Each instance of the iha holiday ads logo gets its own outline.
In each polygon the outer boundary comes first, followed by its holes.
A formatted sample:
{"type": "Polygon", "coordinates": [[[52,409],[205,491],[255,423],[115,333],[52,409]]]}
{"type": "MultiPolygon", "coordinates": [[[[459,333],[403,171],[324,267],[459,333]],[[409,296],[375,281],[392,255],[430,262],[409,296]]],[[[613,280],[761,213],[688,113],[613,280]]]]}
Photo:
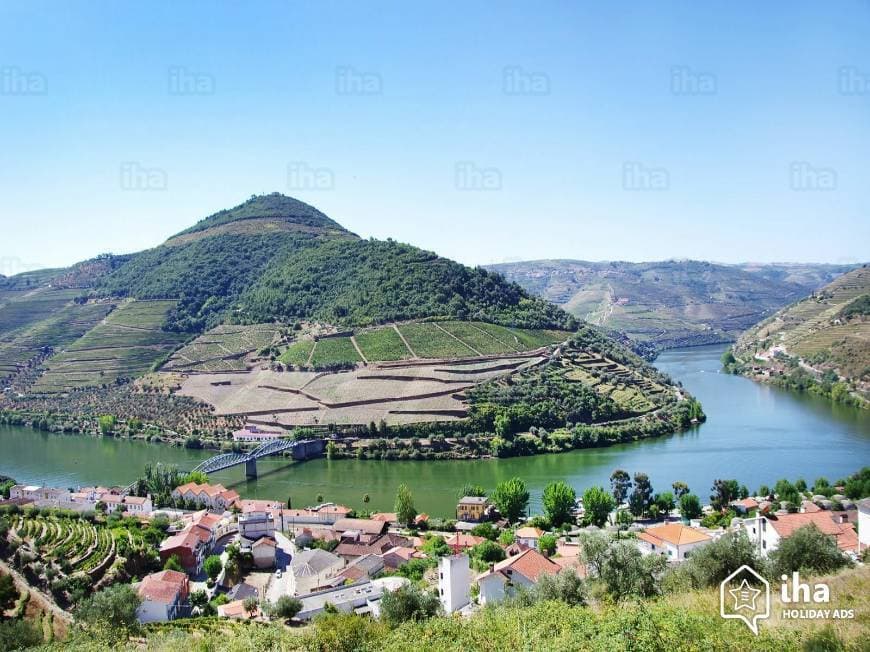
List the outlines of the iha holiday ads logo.
{"type": "MultiPolygon", "coordinates": [[[[771,616],[771,596],[770,583],[760,574],[748,565],[743,565],[725,579],[720,585],[720,614],[723,618],[742,620],[753,633],[757,635],[759,621],[767,619],[771,616]]],[[[830,589],[826,583],[809,583],[801,581],[799,572],[795,572],[790,576],[782,574],[779,596],[782,606],[780,618],[784,620],[827,619],[854,619],[854,609],[838,609],[830,607],[831,598],[830,589]]]]}

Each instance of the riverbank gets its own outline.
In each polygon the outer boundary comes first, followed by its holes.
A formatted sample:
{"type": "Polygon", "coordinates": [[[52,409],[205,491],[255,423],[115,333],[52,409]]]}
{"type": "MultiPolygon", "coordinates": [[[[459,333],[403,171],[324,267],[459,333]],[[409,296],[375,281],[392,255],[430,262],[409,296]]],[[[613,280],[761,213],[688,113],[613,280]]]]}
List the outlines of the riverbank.
{"type": "MultiPolygon", "coordinates": [[[[666,487],[676,479],[683,480],[701,495],[706,495],[711,477],[734,476],[753,487],[779,477],[844,477],[855,470],[856,460],[870,459],[870,415],[865,411],[840,405],[813,396],[789,392],[721,372],[722,345],[663,352],[655,365],[680,383],[703,403],[708,421],[681,433],[600,447],[522,457],[464,460],[440,463],[422,460],[320,459],[297,463],[279,457],[258,460],[259,478],[247,480],[239,467],[210,475],[210,480],[236,490],[245,498],[284,499],[291,496],[295,504],[314,504],[317,498],[357,506],[369,495],[368,509],[392,512],[396,489],[402,482],[412,489],[419,510],[435,515],[452,513],[455,508],[455,489],[469,481],[489,488],[513,476],[524,478],[530,488],[532,509],[539,509],[542,488],[553,478],[563,478],[579,490],[591,484],[609,485],[609,474],[616,468],[647,473],[655,487],[666,487]]],[[[214,451],[153,444],[135,439],[60,435],[5,425],[0,428],[0,474],[11,476],[20,482],[63,487],[106,483],[126,485],[140,475],[147,464],[172,464],[187,470],[213,455],[214,451]]]]}

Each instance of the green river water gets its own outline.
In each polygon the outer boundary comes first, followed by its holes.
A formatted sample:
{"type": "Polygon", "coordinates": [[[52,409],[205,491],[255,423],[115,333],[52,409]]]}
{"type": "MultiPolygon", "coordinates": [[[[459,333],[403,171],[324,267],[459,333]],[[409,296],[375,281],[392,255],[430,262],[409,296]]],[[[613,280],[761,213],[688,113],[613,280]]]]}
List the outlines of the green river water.
{"type": "MultiPolygon", "coordinates": [[[[719,359],[725,345],[674,350],[663,353],[655,363],[701,400],[709,421],[689,432],[631,444],[552,455],[494,460],[400,462],[396,461],[316,460],[294,464],[278,458],[258,461],[259,479],[245,481],[243,465],[211,476],[211,480],[236,489],[245,497],[285,499],[292,497],[294,507],[312,503],[319,494],[328,500],[363,508],[363,494],[370,494],[369,509],[391,510],[396,488],[401,482],[410,485],[418,510],[435,515],[453,515],[457,490],[469,480],[489,488],[512,476],[521,476],[531,488],[533,509],[538,506],[541,489],[552,479],[565,479],[580,491],[591,484],[606,485],[614,468],[647,472],[655,490],[666,490],[674,480],[683,480],[704,499],[715,477],[734,477],[754,490],[762,483],[773,484],[779,477],[814,479],[822,474],[833,481],[870,463],[870,412],[834,405],[816,397],[794,394],[721,373],[719,359]]],[[[148,462],[173,463],[186,470],[214,453],[133,441],[44,433],[25,428],[0,426],[0,473],[22,482],[60,486],[126,484],[134,480],[148,462]]]]}

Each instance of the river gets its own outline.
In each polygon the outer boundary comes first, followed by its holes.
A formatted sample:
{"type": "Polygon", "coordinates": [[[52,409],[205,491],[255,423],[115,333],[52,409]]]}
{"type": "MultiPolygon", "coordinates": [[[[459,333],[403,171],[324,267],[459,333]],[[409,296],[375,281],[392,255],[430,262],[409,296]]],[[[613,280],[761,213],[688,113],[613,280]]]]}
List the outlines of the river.
{"type": "MultiPolygon", "coordinates": [[[[297,464],[276,458],[257,461],[260,478],[246,482],[242,466],[212,475],[211,480],[239,490],[243,497],[286,499],[291,496],[294,507],[312,503],[318,495],[327,500],[364,508],[363,495],[370,495],[369,509],[391,510],[397,485],[404,482],[411,488],[418,510],[435,515],[452,515],[457,492],[465,482],[475,482],[491,490],[497,482],[517,475],[531,488],[533,509],[539,506],[541,490],[552,479],[565,479],[579,491],[593,484],[607,486],[610,473],[616,468],[648,474],[655,490],[668,490],[673,481],[682,480],[705,500],[715,477],[735,478],[755,491],[760,484],[772,484],[779,478],[813,480],[822,474],[832,481],[870,464],[870,414],[811,396],[792,393],[721,373],[719,359],[725,347],[720,345],[665,351],[655,365],[681,383],[701,401],[709,420],[688,433],[606,448],[581,450],[561,454],[494,460],[398,462],[318,459],[297,464]]],[[[21,482],[63,486],[128,483],[134,479],[148,462],[174,463],[185,469],[213,454],[135,441],[43,433],[24,428],[0,426],[0,472],[21,482]]]]}

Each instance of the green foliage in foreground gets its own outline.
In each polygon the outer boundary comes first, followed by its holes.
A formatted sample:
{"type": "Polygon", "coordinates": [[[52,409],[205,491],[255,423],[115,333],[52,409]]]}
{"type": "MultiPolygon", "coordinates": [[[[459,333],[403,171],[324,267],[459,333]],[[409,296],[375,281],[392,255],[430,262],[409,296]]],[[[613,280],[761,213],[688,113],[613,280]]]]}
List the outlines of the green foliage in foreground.
{"type": "MultiPolygon", "coordinates": [[[[504,606],[486,609],[469,620],[449,617],[435,617],[419,622],[405,622],[394,629],[365,616],[333,614],[319,618],[313,627],[303,632],[295,632],[279,626],[262,626],[202,619],[208,622],[191,621],[150,628],[146,643],[114,648],[143,651],[186,652],[193,650],[219,650],[229,652],[296,651],[315,652],[405,652],[409,650],[445,651],[547,650],[635,651],[744,650],[787,652],[804,650],[810,635],[802,632],[763,627],[757,638],[743,624],[711,616],[706,610],[661,602],[607,606],[597,610],[555,602],[539,602],[523,608],[504,606]]],[[[76,640],[63,647],[71,652],[94,652],[106,649],[100,641],[76,640]]],[[[837,642],[835,635],[831,632],[823,635],[837,642]]],[[[46,650],[61,648],[47,645],[46,650]]]]}

